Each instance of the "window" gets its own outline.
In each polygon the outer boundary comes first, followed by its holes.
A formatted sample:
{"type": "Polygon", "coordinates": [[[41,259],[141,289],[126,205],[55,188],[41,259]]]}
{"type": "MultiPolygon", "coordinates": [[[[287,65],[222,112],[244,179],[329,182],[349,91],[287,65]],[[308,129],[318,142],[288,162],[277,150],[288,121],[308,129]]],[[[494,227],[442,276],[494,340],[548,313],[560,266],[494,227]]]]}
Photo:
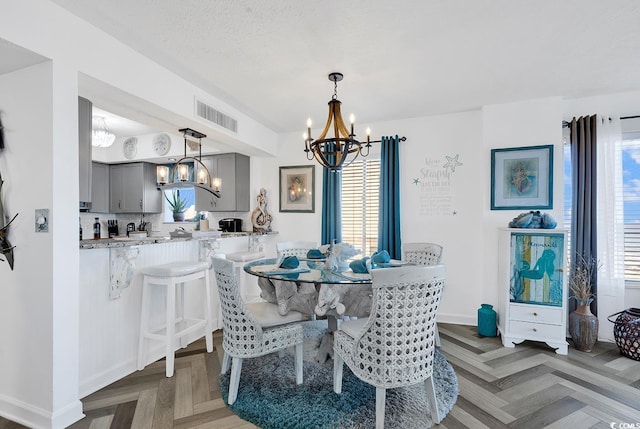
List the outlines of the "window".
{"type": "MultiPolygon", "coordinates": [[[[622,153],[622,174],[623,188],[615,191],[622,192],[623,202],[624,236],[624,276],[627,283],[636,282],[640,283],[640,138],[635,134],[623,134],[621,149],[622,153]]],[[[571,227],[571,214],[572,206],[571,197],[572,193],[571,178],[571,155],[570,146],[567,142],[564,149],[564,226],[569,232],[571,227]]]]}
{"type": "Polygon", "coordinates": [[[624,262],[625,280],[628,281],[640,282],[640,139],[636,138],[632,139],[626,139],[623,133],[622,150],[623,188],[624,224],[624,237],[625,257],[624,262]]]}
{"type": "MultiPolygon", "coordinates": [[[[194,188],[182,188],[180,191],[180,198],[186,201],[186,206],[184,212],[184,217],[185,221],[193,221],[197,213],[195,209],[195,192],[194,188]]],[[[163,202],[163,222],[167,223],[176,221],[174,218],[172,209],[167,199],[172,200],[172,190],[165,190],[162,191],[164,195],[163,202]]]]}
{"type": "Polygon", "coordinates": [[[342,241],[349,243],[362,250],[362,255],[370,255],[377,250],[379,203],[380,181],[380,160],[365,160],[354,162],[342,170],[342,241]]]}

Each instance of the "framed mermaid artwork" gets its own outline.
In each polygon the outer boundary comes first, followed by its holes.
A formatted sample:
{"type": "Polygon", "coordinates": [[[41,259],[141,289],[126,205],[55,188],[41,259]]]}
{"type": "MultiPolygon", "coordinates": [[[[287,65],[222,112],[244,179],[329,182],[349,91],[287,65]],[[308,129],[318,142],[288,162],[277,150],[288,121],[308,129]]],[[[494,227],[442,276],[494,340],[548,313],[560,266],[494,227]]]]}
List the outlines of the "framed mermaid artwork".
{"type": "Polygon", "coordinates": [[[311,165],[306,166],[280,166],[280,201],[279,212],[312,213],[315,211],[314,201],[315,201],[314,189],[315,171],[315,166],[311,165]]]}
{"type": "Polygon", "coordinates": [[[544,145],[536,146],[496,149],[491,149],[491,210],[534,209],[553,209],[553,145],[544,145]]]}

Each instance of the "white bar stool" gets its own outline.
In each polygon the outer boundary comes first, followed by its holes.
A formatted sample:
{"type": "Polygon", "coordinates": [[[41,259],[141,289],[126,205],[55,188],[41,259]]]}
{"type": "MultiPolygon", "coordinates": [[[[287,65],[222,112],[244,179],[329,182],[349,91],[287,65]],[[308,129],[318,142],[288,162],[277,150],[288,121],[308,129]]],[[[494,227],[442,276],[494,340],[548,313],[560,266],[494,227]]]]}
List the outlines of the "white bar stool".
{"type": "Polygon", "coordinates": [[[182,347],[187,347],[186,335],[197,330],[203,330],[205,335],[207,351],[213,352],[211,294],[209,273],[210,263],[203,261],[184,261],[146,267],[141,270],[143,277],[143,282],[138,359],[138,369],[142,370],[146,364],[145,347],[145,339],[152,339],[165,341],[166,377],[172,377],[174,372],[174,356],[176,339],[180,338],[182,347]],[[205,296],[203,319],[186,319],[184,313],[184,283],[204,278],[205,296]],[[151,290],[152,285],[166,287],[166,322],[164,326],[150,330],[149,321],[151,290]]]}

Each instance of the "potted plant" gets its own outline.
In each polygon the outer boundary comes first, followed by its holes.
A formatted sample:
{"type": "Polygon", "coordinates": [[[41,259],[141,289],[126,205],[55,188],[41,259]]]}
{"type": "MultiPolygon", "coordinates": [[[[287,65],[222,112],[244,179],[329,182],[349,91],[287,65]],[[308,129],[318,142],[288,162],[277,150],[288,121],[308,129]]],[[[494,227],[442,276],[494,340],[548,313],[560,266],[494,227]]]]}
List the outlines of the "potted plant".
{"type": "Polygon", "coordinates": [[[575,264],[569,279],[569,287],[573,294],[572,298],[576,299],[577,303],[577,309],[569,314],[569,331],[576,349],[581,351],[590,352],[597,339],[599,324],[597,317],[592,314],[590,309],[590,305],[595,296],[592,290],[593,283],[596,279],[597,273],[601,266],[600,262],[595,257],[585,258],[582,254],[577,254],[575,264]]]}
{"type": "Polygon", "coordinates": [[[175,222],[179,222],[184,221],[185,217],[185,211],[187,203],[186,199],[181,198],[179,190],[174,189],[171,194],[171,198],[167,197],[167,195],[165,192],[165,198],[169,204],[173,213],[173,218],[175,222]]]}

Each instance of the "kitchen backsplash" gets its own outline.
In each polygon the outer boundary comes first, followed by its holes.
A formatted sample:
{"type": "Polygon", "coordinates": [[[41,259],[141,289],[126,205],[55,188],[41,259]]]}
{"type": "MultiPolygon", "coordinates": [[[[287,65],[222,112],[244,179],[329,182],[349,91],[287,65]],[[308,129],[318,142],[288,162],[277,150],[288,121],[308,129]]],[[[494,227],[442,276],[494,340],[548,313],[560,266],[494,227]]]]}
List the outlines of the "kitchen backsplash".
{"type": "MultiPolygon", "coordinates": [[[[126,228],[128,223],[134,223],[137,230],[141,222],[146,222],[148,230],[161,233],[167,233],[181,227],[188,231],[192,231],[198,223],[194,222],[164,222],[163,218],[163,214],[143,214],[145,216],[132,214],[114,214],[100,213],[80,212],[79,216],[83,231],[83,239],[93,239],[93,225],[97,216],[101,225],[101,238],[108,238],[108,220],[117,220],[119,233],[121,235],[126,235],[126,228]]],[[[209,228],[213,230],[218,230],[218,221],[229,217],[240,218],[243,220],[243,231],[252,231],[251,221],[249,213],[218,213],[207,212],[207,218],[209,221],[209,228]]]]}

